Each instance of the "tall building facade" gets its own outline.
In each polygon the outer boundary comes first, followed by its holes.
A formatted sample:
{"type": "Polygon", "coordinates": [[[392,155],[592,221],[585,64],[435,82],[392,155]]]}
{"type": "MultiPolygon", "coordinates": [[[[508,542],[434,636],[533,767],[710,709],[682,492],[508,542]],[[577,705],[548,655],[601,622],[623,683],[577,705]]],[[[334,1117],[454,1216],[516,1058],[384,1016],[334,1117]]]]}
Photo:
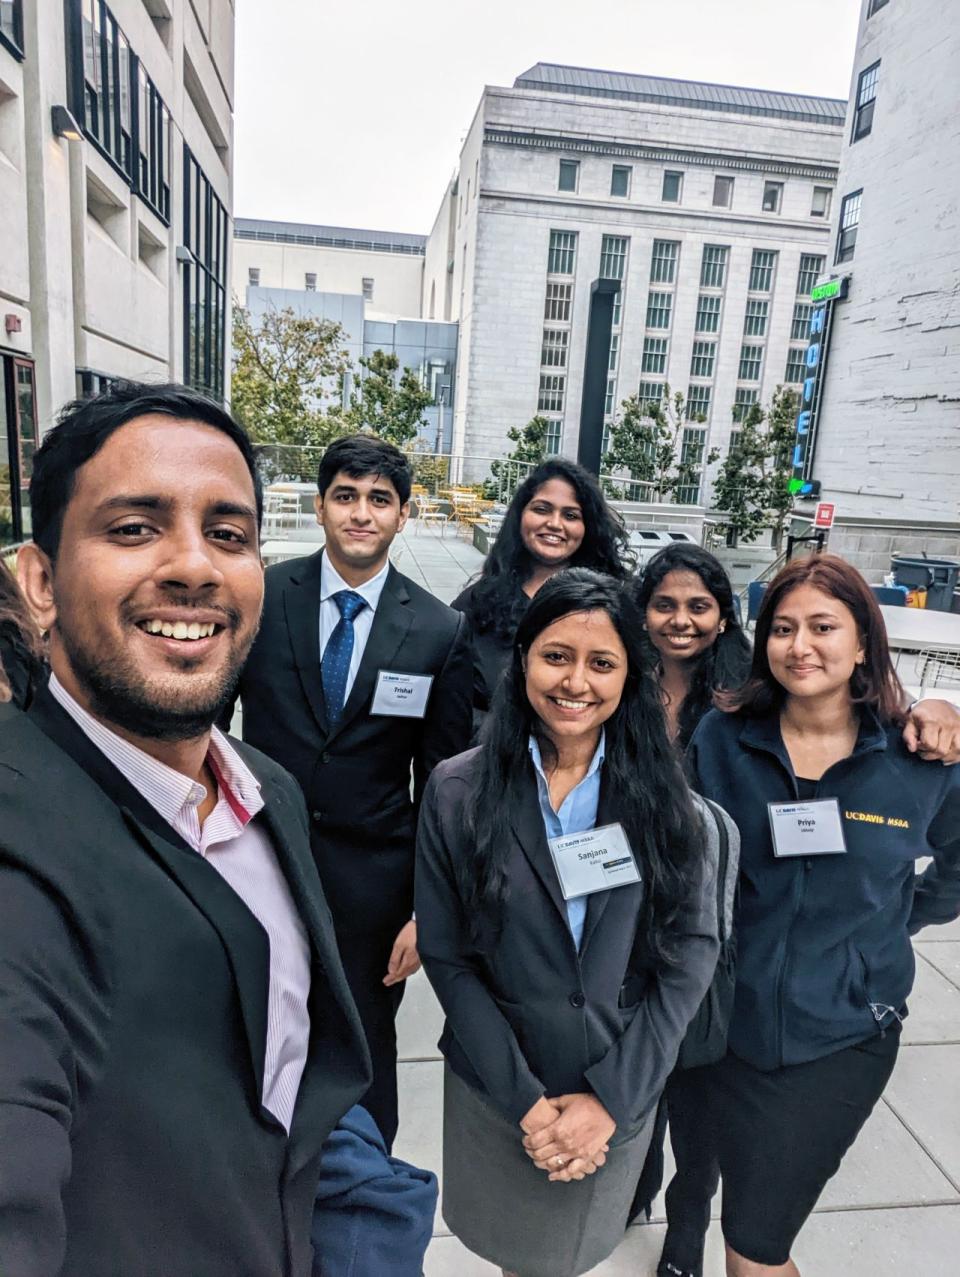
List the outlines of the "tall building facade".
{"type": "Polygon", "coordinates": [[[960,119],[957,112],[956,68],[960,55],[960,9],[927,0],[863,0],[830,250],[829,275],[848,276],[847,299],[836,302],[818,421],[812,472],[843,521],[830,541],[870,571],[882,568],[891,548],[906,548],[919,538],[930,552],[960,553],[960,119]],[[944,524],[940,541],[931,527],[944,524]]]}
{"type": "Polygon", "coordinates": [[[225,395],[232,193],[234,6],[232,0],[4,0],[0,5],[0,336],[0,541],[28,536],[30,456],[63,402],[118,377],[183,380],[221,398],[225,395]]]}
{"type": "MultiPolygon", "coordinates": [[[[656,398],[665,384],[684,393],[689,417],[683,443],[685,459],[704,458],[709,447],[728,448],[735,414],[754,401],[766,402],[779,384],[801,385],[809,316],[809,291],[831,259],[830,230],[846,102],[538,63],[507,88],[486,88],[425,248],[423,317],[460,321],[460,350],[452,450],[479,458],[503,455],[507,430],[538,413],[548,419],[550,448],[576,456],[591,283],[598,278],[618,279],[605,408],[609,424],[628,395],[656,398]]],[[[699,485],[683,495],[692,502],[702,495],[699,485]]]]}

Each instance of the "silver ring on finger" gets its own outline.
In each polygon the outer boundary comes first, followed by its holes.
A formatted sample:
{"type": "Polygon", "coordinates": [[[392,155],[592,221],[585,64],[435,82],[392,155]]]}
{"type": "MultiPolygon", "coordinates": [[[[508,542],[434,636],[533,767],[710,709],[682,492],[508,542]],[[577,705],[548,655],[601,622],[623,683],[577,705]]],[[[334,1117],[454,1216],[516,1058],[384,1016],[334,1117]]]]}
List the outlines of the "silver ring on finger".
{"type": "Polygon", "coordinates": [[[553,1159],[554,1165],[560,1168],[565,1164],[562,1157],[556,1154],[553,1159]]]}

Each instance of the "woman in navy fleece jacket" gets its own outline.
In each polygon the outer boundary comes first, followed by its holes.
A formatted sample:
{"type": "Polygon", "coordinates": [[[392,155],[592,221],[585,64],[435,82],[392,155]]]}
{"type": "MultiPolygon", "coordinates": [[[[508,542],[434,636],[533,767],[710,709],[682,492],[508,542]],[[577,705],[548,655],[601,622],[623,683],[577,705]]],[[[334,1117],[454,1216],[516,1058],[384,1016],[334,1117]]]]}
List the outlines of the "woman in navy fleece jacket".
{"type": "Polygon", "coordinates": [[[928,924],[945,923],[960,915],[960,769],[930,766],[908,751],[900,738],[906,700],[890,661],[884,624],[871,592],[855,569],[835,556],[819,555],[789,563],[770,585],[758,620],[751,678],[741,691],[724,696],[729,712],[713,711],[700,723],[688,755],[694,788],[729,811],[742,833],[736,996],[726,1059],[702,1071],[705,1104],[723,1179],[723,1224],[729,1277],[797,1277],[790,1251],[794,1239],[876,1103],[892,1071],[915,968],[910,936],[928,924]],[[917,876],[915,860],[932,856],[931,864],[917,876]]]}

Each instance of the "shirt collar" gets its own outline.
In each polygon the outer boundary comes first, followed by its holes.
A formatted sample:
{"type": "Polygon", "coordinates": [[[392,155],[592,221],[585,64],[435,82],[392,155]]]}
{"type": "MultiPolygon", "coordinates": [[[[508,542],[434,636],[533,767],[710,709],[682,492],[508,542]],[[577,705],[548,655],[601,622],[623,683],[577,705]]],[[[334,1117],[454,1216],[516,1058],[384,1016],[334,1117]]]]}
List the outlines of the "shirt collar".
{"type": "Polygon", "coordinates": [[[351,586],[340,576],[325,553],[321,555],[320,593],[321,603],[326,601],[334,594],[342,590],[348,590],[360,595],[372,612],[376,611],[390,568],[389,559],[378,573],[369,580],[358,586],[351,586]]]}
{"type": "MultiPolygon", "coordinates": [[[[173,824],[185,806],[196,806],[203,798],[203,787],[189,777],[168,766],[117,734],[79,704],[51,671],[48,687],[52,695],[93,743],[168,823],[173,824]]],[[[258,781],[223,734],[215,726],[211,733],[208,760],[223,795],[240,824],[244,825],[265,806],[258,781]]]]}
{"type": "MultiPolygon", "coordinates": [[[[591,777],[597,772],[604,761],[605,753],[605,729],[602,728],[597,747],[581,783],[591,777]]],[[[546,780],[542,762],[542,756],[539,743],[536,737],[532,733],[529,737],[528,746],[533,764],[538,774],[546,780]]]]}

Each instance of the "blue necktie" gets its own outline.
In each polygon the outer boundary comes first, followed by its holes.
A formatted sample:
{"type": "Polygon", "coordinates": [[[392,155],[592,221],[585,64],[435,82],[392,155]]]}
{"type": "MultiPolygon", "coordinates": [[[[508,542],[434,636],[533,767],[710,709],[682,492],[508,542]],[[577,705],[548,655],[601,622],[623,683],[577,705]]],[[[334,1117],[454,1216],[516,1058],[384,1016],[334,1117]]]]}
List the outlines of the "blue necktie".
{"type": "Polygon", "coordinates": [[[347,590],[343,590],[331,595],[340,612],[340,618],[324,650],[321,661],[321,676],[328,718],[331,726],[337,723],[343,711],[347,681],[354,644],[353,618],[367,605],[365,599],[357,593],[347,590]]]}

